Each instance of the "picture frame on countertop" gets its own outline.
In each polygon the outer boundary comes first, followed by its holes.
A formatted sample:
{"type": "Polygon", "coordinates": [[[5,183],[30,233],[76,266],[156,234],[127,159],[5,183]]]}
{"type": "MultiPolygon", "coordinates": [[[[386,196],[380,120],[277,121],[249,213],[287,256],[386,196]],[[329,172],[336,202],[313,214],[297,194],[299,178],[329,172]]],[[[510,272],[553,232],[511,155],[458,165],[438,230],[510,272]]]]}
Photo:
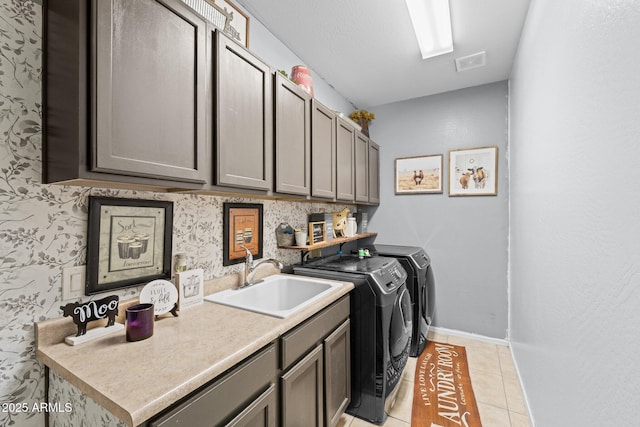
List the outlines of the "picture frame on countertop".
{"type": "Polygon", "coordinates": [[[397,158],[395,160],[395,194],[399,195],[412,194],[439,194],[443,193],[443,154],[437,154],[435,155],[427,155],[397,158]]]}
{"type": "Polygon", "coordinates": [[[241,247],[244,246],[248,248],[255,260],[263,257],[263,204],[257,204],[231,203],[225,202],[223,206],[223,266],[228,266],[243,262],[246,256],[246,251],[241,247]]]}
{"type": "Polygon", "coordinates": [[[203,302],[204,288],[204,273],[203,269],[194,269],[175,273],[175,279],[179,294],[178,305],[180,311],[190,308],[203,302]]]}
{"type": "Polygon", "coordinates": [[[171,279],[171,257],[173,226],[173,202],[166,201],[130,199],[89,196],[87,262],[85,289],[86,296],[99,293],[144,284],[155,279],[171,279]]]}
{"type": "Polygon", "coordinates": [[[309,237],[309,244],[311,245],[319,243],[326,241],[326,224],[323,220],[319,222],[310,222],[308,227],[309,227],[308,235],[309,237]]]}
{"type": "Polygon", "coordinates": [[[210,1],[214,1],[215,4],[230,14],[230,24],[228,30],[225,31],[227,35],[235,41],[249,49],[249,37],[250,21],[249,16],[233,3],[227,0],[207,0],[210,1]]]}
{"type": "Polygon", "coordinates": [[[449,196],[493,196],[497,195],[498,168],[498,146],[487,146],[475,148],[451,150],[449,153],[449,196]]]}

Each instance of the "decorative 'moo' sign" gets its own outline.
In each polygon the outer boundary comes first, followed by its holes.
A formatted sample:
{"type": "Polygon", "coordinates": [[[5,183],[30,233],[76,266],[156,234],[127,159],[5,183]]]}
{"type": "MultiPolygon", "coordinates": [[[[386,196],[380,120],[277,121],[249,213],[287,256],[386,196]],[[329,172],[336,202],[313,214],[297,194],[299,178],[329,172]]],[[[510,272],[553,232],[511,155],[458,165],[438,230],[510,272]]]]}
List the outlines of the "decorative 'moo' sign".
{"type": "Polygon", "coordinates": [[[106,327],[113,326],[118,312],[119,298],[116,294],[99,300],[82,303],[75,302],[59,307],[63,312],[64,317],[71,316],[78,329],[77,336],[85,335],[87,330],[87,323],[93,321],[105,318],[109,318],[106,327]]]}

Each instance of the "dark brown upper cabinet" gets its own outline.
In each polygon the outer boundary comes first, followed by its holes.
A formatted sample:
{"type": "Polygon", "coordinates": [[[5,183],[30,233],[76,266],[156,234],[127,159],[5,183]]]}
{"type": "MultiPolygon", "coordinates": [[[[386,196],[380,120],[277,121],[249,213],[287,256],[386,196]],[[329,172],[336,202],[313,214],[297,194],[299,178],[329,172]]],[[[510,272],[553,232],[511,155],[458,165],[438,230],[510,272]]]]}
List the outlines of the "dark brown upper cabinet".
{"type": "Polygon", "coordinates": [[[275,76],[275,105],[274,109],[275,119],[275,192],[306,196],[310,194],[311,171],[311,95],[278,72],[275,76]]]}
{"type": "Polygon", "coordinates": [[[216,185],[262,190],[271,190],[273,179],[273,96],[272,75],[269,67],[250,52],[217,30],[214,35],[215,41],[215,119],[214,123],[215,143],[214,176],[216,185]]]}
{"type": "Polygon", "coordinates": [[[368,157],[369,171],[368,169],[369,187],[369,203],[374,204],[380,204],[380,181],[379,177],[380,163],[380,147],[376,143],[369,139],[368,157]]]}
{"type": "Polygon", "coordinates": [[[312,126],[311,149],[311,196],[319,198],[336,199],[336,117],[334,112],[314,99],[312,101],[311,114],[312,126]]]}
{"type": "Polygon", "coordinates": [[[359,132],[356,132],[355,143],[355,201],[360,202],[369,203],[369,141],[368,137],[359,132]]]}
{"type": "Polygon", "coordinates": [[[336,126],[336,200],[353,202],[355,199],[355,187],[354,183],[355,179],[355,131],[354,127],[338,116],[336,126]]]}
{"type": "Polygon", "coordinates": [[[190,188],[201,188],[207,177],[206,166],[205,82],[206,66],[206,22],[178,0],[143,0],[134,2],[127,0],[49,0],[46,4],[46,104],[45,183],[83,179],[190,188]]]}

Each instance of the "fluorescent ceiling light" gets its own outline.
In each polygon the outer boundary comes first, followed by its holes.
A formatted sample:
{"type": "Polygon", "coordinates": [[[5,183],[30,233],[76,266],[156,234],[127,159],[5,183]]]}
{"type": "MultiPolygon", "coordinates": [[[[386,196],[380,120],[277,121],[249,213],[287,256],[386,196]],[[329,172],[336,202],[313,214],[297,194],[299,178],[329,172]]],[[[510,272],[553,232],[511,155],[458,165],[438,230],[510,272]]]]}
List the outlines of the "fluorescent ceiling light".
{"type": "Polygon", "coordinates": [[[454,51],[453,46],[449,0],[405,0],[422,55],[423,59],[425,59],[454,51]]]}

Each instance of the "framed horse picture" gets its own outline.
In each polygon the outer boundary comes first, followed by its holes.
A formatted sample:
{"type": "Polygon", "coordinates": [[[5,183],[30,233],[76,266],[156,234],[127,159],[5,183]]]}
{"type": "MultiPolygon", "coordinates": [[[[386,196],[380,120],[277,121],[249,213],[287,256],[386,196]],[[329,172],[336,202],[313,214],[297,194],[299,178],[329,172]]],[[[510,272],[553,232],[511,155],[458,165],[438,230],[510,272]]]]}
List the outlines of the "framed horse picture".
{"type": "Polygon", "coordinates": [[[442,180],[443,158],[441,153],[436,155],[429,155],[399,158],[395,159],[395,194],[411,194],[434,193],[438,194],[443,192],[442,180]]]}
{"type": "Polygon", "coordinates": [[[495,146],[466,149],[453,150],[449,152],[449,196],[475,196],[488,195],[493,196],[497,195],[498,168],[498,147],[495,146]]]}

